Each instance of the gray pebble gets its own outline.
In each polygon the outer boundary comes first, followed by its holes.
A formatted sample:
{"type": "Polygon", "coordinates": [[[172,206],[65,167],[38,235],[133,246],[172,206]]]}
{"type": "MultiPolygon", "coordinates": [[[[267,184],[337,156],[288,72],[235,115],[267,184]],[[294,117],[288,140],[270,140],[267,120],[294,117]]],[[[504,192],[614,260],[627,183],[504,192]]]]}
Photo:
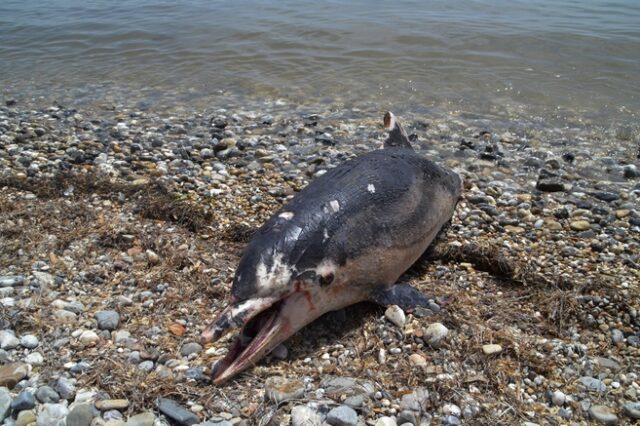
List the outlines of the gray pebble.
{"type": "Polygon", "coordinates": [[[69,411],[65,405],[61,404],[51,404],[47,403],[40,407],[38,413],[36,422],[36,426],[66,426],[66,420],[69,411]]]}
{"type": "Polygon", "coordinates": [[[34,335],[28,334],[30,335],[25,335],[21,337],[20,342],[21,346],[22,346],[28,349],[32,349],[36,348],[39,344],[39,342],[38,338],[34,335]]]}
{"type": "Polygon", "coordinates": [[[23,284],[25,279],[23,275],[20,275],[16,276],[0,276],[0,287],[11,287],[21,285],[23,284]]]}
{"type": "Polygon", "coordinates": [[[120,320],[120,316],[117,312],[113,311],[98,311],[95,315],[98,324],[98,328],[102,330],[115,330],[118,326],[120,320]]]}
{"type": "Polygon", "coordinates": [[[9,414],[12,402],[12,398],[9,390],[5,387],[0,387],[0,421],[4,420],[9,414]]]}
{"type": "Polygon", "coordinates": [[[42,403],[56,403],[60,401],[60,397],[56,391],[50,387],[45,385],[46,386],[42,386],[37,390],[35,395],[38,401],[42,403]]]}
{"type": "Polygon", "coordinates": [[[174,401],[166,398],[159,398],[157,404],[159,411],[180,425],[190,426],[199,423],[200,421],[197,415],[183,407],[174,401]]]}
{"type": "Polygon", "coordinates": [[[126,426],[154,426],[155,417],[152,412],[147,411],[147,412],[140,413],[130,417],[126,422],[126,426]]]}
{"type": "Polygon", "coordinates": [[[584,376],[579,379],[580,383],[583,385],[586,390],[596,392],[606,392],[606,385],[601,381],[592,377],[584,376]]]}
{"type": "Polygon", "coordinates": [[[65,377],[60,377],[57,381],[54,387],[56,392],[59,394],[62,399],[68,400],[72,399],[75,395],[76,390],[74,383],[69,379],[65,377]]]}
{"type": "Polygon", "coordinates": [[[618,418],[607,406],[601,405],[592,405],[589,410],[589,415],[597,421],[606,425],[614,425],[618,423],[618,418]]]}
{"type": "Polygon", "coordinates": [[[90,426],[92,420],[94,416],[94,412],[93,407],[91,403],[79,403],[73,405],[67,417],[66,422],[66,426],[90,426]]]}
{"type": "Polygon", "coordinates": [[[185,357],[189,356],[189,355],[201,352],[203,348],[199,343],[194,342],[190,342],[183,345],[181,349],[181,355],[185,357]]]}
{"type": "Polygon", "coordinates": [[[554,391],[551,398],[554,405],[558,406],[562,406],[565,403],[566,399],[566,395],[562,392],[558,390],[557,390],[555,391],[554,391]]]}
{"type": "Polygon", "coordinates": [[[640,420],[640,402],[630,402],[623,405],[623,413],[627,416],[631,418],[636,420],[640,420]]]}
{"type": "Polygon", "coordinates": [[[612,335],[612,340],[614,344],[616,344],[624,341],[624,335],[621,330],[615,329],[613,329],[611,333],[612,335]]]}
{"type": "Polygon", "coordinates": [[[16,412],[31,409],[35,407],[36,401],[34,395],[30,391],[24,390],[18,394],[11,404],[11,408],[16,412]]]}
{"type": "Polygon", "coordinates": [[[459,425],[461,424],[461,420],[457,417],[452,415],[447,415],[440,418],[442,424],[445,425],[459,425]]]}
{"type": "Polygon", "coordinates": [[[291,422],[292,426],[320,426],[322,423],[322,418],[320,414],[315,410],[305,405],[299,405],[294,407],[291,411],[291,422]]]}
{"type": "Polygon", "coordinates": [[[148,373],[149,372],[153,370],[154,366],[154,365],[153,361],[149,360],[145,361],[144,361],[139,364],[138,363],[138,368],[143,371],[148,373]]]}
{"type": "Polygon", "coordinates": [[[357,414],[352,408],[345,405],[342,405],[331,409],[327,415],[326,422],[333,426],[356,426],[358,418],[357,414]]]}

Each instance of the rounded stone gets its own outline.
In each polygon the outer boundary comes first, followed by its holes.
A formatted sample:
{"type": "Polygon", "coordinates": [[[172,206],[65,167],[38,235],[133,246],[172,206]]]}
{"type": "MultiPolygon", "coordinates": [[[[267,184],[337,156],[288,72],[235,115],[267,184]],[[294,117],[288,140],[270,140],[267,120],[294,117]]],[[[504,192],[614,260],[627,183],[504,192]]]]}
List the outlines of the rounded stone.
{"type": "Polygon", "coordinates": [[[589,409],[589,415],[595,420],[603,424],[608,425],[614,425],[618,423],[618,418],[607,406],[601,405],[592,405],[589,409]]]}
{"type": "Polygon", "coordinates": [[[566,399],[566,395],[562,392],[558,390],[557,390],[555,391],[554,391],[551,398],[554,405],[558,406],[562,406],[565,403],[566,399]]]}
{"type": "Polygon", "coordinates": [[[24,410],[28,410],[34,408],[36,404],[35,396],[30,391],[23,390],[13,401],[11,404],[11,408],[16,412],[19,412],[24,410]]]}
{"type": "Polygon", "coordinates": [[[117,312],[113,311],[100,311],[95,314],[96,320],[98,324],[98,328],[101,330],[114,330],[118,327],[120,320],[120,316],[117,312]]]}
{"type": "Polygon", "coordinates": [[[395,419],[391,417],[385,416],[378,418],[375,423],[374,426],[397,426],[397,423],[395,419]]]}
{"type": "Polygon", "coordinates": [[[299,405],[294,407],[291,411],[291,426],[320,426],[322,423],[322,419],[319,413],[311,408],[307,406],[303,405],[299,405]]]}
{"type": "Polygon", "coordinates": [[[39,342],[38,338],[34,335],[28,334],[30,335],[25,335],[21,337],[20,341],[20,345],[28,349],[32,349],[36,348],[39,344],[39,342]]]}
{"type": "Polygon", "coordinates": [[[201,352],[203,348],[199,343],[194,342],[190,342],[183,345],[181,349],[181,355],[185,357],[189,356],[189,355],[201,352]]]}
{"type": "Polygon", "coordinates": [[[326,422],[333,426],[356,426],[358,418],[356,411],[346,405],[342,405],[331,409],[327,415],[326,422]]]}
{"type": "Polygon", "coordinates": [[[447,336],[449,331],[447,327],[440,323],[436,322],[429,325],[425,331],[424,334],[426,340],[430,345],[435,347],[439,346],[442,342],[447,336]]]}
{"type": "Polygon", "coordinates": [[[60,396],[55,390],[50,387],[45,385],[46,386],[42,386],[37,390],[35,395],[38,401],[42,403],[56,403],[60,401],[60,396]]]}
{"type": "Polygon", "coordinates": [[[392,305],[387,308],[385,312],[385,316],[388,320],[399,328],[403,328],[406,322],[406,316],[403,310],[399,306],[395,305],[392,305]]]}
{"type": "Polygon", "coordinates": [[[484,354],[489,355],[500,353],[503,349],[501,345],[495,344],[487,344],[482,346],[482,351],[483,349],[484,354]]]}

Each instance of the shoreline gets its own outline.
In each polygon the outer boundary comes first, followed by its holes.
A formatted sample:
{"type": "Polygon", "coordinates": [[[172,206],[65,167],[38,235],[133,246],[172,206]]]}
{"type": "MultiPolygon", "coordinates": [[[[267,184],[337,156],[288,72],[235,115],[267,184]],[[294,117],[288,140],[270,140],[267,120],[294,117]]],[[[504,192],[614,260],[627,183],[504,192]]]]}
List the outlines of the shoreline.
{"type": "Polygon", "coordinates": [[[276,422],[325,421],[330,410],[365,424],[439,423],[458,424],[582,422],[614,415],[622,425],[639,412],[640,309],[640,173],[637,167],[638,134],[633,128],[534,128],[504,124],[493,128],[491,119],[413,114],[400,117],[409,133],[416,134],[418,151],[461,172],[466,189],[444,241],[453,248],[474,246],[496,251],[518,271],[501,277],[477,259],[438,259],[427,261],[410,270],[406,278],[431,295],[443,309],[427,316],[408,315],[403,328],[389,323],[380,307],[358,306],[325,316],[288,341],[276,354],[228,384],[216,388],[206,379],[211,363],[225,352],[225,342],[203,348],[196,344],[200,330],[225,303],[233,272],[246,236],[314,176],[348,158],[379,147],[384,139],[379,116],[362,110],[333,112],[304,107],[291,111],[286,104],[267,111],[246,108],[166,114],[126,107],[89,111],[55,107],[28,109],[18,104],[0,107],[0,222],[3,322],[0,382],[11,388],[2,394],[15,401],[23,392],[35,392],[38,402],[22,411],[53,421],[62,415],[119,420],[152,410],[145,420],[182,412],[165,400],[157,410],[156,397],[167,397],[203,420],[252,425],[267,416],[276,422]],[[59,397],[46,403],[37,395],[47,385],[59,397]],[[445,325],[447,335],[433,341],[435,323],[445,325]],[[30,348],[21,342],[28,334],[36,337],[37,345],[30,348]],[[96,400],[127,399],[126,407],[96,400]]]}

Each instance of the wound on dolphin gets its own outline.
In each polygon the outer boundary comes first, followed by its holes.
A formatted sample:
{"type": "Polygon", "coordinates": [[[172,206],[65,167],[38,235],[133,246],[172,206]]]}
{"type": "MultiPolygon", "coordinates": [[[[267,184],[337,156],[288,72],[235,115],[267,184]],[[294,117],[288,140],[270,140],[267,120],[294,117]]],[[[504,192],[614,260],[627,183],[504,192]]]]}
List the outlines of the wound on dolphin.
{"type": "Polygon", "coordinates": [[[314,180],[262,225],[248,244],[238,265],[233,282],[229,304],[202,333],[201,340],[206,344],[235,330],[239,331],[226,356],[215,364],[212,374],[214,383],[220,384],[255,364],[278,345],[299,330],[325,313],[364,301],[372,301],[386,305],[397,304],[408,311],[427,303],[427,298],[412,287],[396,281],[426,250],[445,223],[450,220],[462,190],[461,181],[456,173],[421,156],[414,151],[403,127],[392,113],[387,112],[383,120],[384,128],[389,132],[383,148],[347,161],[314,180]]]}

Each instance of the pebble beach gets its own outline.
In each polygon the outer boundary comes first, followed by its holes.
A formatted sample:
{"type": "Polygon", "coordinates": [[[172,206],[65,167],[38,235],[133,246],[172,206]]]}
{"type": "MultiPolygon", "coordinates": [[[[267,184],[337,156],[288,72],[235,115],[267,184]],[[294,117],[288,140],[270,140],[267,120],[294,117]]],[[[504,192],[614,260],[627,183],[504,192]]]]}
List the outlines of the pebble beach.
{"type": "Polygon", "coordinates": [[[233,274],[244,245],[260,224],[313,178],[355,156],[380,148],[384,139],[380,112],[373,105],[349,108],[330,104],[300,104],[283,99],[164,109],[138,103],[110,102],[80,107],[5,97],[0,113],[0,420],[6,425],[300,425],[545,425],[634,424],[640,417],[640,168],[640,133],[634,124],[601,124],[570,117],[560,124],[502,114],[489,117],[469,112],[397,112],[419,153],[460,173],[465,189],[451,223],[432,250],[402,277],[431,297],[430,307],[409,313],[365,303],[325,315],[277,348],[268,357],[223,386],[214,386],[208,376],[213,364],[227,352],[228,339],[202,347],[198,334],[226,304],[233,274]]]}

